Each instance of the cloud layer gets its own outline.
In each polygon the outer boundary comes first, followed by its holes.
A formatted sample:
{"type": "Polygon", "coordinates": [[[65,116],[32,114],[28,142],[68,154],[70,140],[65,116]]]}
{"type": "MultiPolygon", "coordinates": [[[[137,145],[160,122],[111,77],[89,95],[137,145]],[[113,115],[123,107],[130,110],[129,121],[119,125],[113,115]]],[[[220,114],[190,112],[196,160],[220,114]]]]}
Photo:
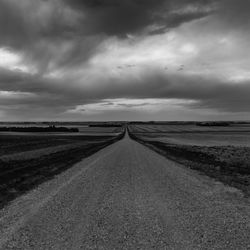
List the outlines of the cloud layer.
{"type": "Polygon", "coordinates": [[[249,29],[250,23],[249,12],[250,6],[247,0],[216,0],[212,1],[202,0],[81,0],[21,0],[1,0],[0,8],[0,120],[72,119],[76,120],[89,119],[132,119],[136,117],[164,120],[178,119],[178,117],[197,119],[216,118],[223,114],[226,119],[248,119],[250,104],[248,97],[250,93],[250,53],[248,47],[250,40],[249,29]],[[103,109],[97,108],[106,103],[103,109]],[[150,110],[154,110],[155,117],[150,110]]]}

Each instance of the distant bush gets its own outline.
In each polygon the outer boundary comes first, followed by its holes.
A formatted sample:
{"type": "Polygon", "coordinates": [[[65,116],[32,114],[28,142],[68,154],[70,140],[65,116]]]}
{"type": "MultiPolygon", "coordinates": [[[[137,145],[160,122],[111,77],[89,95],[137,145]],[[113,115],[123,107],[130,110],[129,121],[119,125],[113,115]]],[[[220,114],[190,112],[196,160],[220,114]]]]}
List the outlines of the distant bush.
{"type": "Polygon", "coordinates": [[[53,126],[45,127],[0,127],[0,131],[3,132],[37,132],[79,132],[79,129],[77,128],[58,127],[57,127],[52,125],[53,126]]]}
{"type": "Polygon", "coordinates": [[[208,127],[213,126],[221,126],[226,127],[224,126],[228,126],[232,125],[228,122],[200,122],[195,124],[197,125],[195,126],[204,126],[208,127]]]}

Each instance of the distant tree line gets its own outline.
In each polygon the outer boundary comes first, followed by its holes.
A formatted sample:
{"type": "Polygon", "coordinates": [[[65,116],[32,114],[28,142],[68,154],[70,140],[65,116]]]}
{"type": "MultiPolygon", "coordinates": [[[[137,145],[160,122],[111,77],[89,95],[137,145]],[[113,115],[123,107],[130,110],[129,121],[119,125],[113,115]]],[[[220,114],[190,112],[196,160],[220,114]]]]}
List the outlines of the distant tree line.
{"type": "Polygon", "coordinates": [[[90,124],[89,127],[122,127],[122,125],[120,124],[90,124]]]}
{"type": "Polygon", "coordinates": [[[14,132],[79,132],[79,129],[77,128],[58,127],[57,127],[53,125],[52,126],[46,127],[0,127],[0,131],[3,132],[9,132],[7,131],[14,132]]]}
{"type": "Polygon", "coordinates": [[[221,126],[226,127],[224,126],[229,126],[232,124],[229,122],[200,122],[196,123],[196,126],[204,126],[208,127],[213,126],[221,126]]]}
{"type": "Polygon", "coordinates": [[[196,123],[197,122],[191,121],[130,121],[132,122],[127,122],[131,125],[192,125],[196,123]]]}

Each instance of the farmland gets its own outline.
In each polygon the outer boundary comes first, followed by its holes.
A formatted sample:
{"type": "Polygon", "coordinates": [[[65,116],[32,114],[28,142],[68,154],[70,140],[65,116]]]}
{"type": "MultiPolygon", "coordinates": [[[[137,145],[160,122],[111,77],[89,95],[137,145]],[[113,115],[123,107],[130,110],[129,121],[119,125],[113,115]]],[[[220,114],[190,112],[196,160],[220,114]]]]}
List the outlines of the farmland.
{"type": "MultiPolygon", "coordinates": [[[[247,194],[247,174],[245,165],[236,166],[232,164],[232,158],[237,155],[229,155],[228,146],[211,147],[180,144],[172,144],[158,141],[159,137],[157,133],[129,133],[133,140],[126,134],[121,133],[117,138],[116,131],[105,137],[99,133],[87,136],[80,133],[54,134],[41,133],[21,134],[16,139],[17,133],[10,139],[10,134],[6,135],[4,147],[0,156],[6,169],[2,169],[3,176],[1,182],[7,185],[0,190],[10,199],[32,188],[31,190],[13,200],[0,210],[0,249],[112,249],[246,249],[249,245],[250,216],[249,201],[240,190],[223,184],[231,181],[231,186],[237,186],[247,194]],[[220,182],[201,174],[201,172],[218,178],[220,182]],[[97,150],[115,141],[117,142],[97,152],[97,150]],[[94,152],[89,158],[81,159],[94,152]],[[189,169],[187,167],[196,169],[200,172],[189,169]],[[25,141],[24,136],[31,138],[25,141]],[[39,187],[31,188],[40,183],[39,187]]],[[[242,151],[236,151],[239,160],[250,158],[241,146],[242,151]]],[[[92,127],[101,131],[100,126],[92,127]]],[[[133,124],[128,124],[129,132],[133,124]]],[[[118,127],[112,127],[115,131],[118,127]]]]}
{"type": "Polygon", "coordinates": [[[182,124],[176,123],[178,124],[136,124],[130,125],[130,131],[133,133],[148,133],[146,132],[155,133],[195,133],[193,132],[206,133],[219,132],[223,133],[228,132],[228,133],[235,132],[250,132],[250,124],[240,123],[233,123],[229,126],[222,127],[220,126],[197,126],[194,124],[182,124]]]}
{"type": "Polygon", "coordinates": [[[210,133],[212,132],[204,133],[197,132],[189,133],[178,133],[150,133],[140,134],[143,139],[146,140],[156,139],[161,142],[182,145],[186,145],[209,146],[229,146],[250,147],[250,133],[238,132],[216,132],[210,133]]]}
{"type": "Polygon", "coordinates": [[[145,145],[162,154],[169,159],[176,161],[190,168],[197,170],[226,184],[241,189],[245,194],[250,195],[250,124],[233,123],[228,126],[197,126],[194,124],[187,124],[183,125],[177,124],[158,124],[134,124],[129,126],[129,131],[132,138],[145,145]]]}
{"type": "Polygon", "coordinates": [[[87,126],[83,127],[80,126],[79,133],[56,133],[0,132],[0,205],[2,205],[39,184],[51,178],[55,175],[70,167],[75,163],[122,138],[124,134],[124,128],[122,127],[111,128],[107,127],[92,128],[87,126]]]}
{"type": "MultiPolygon", "coordinates": [[[[0,123],[0,130],[4,127],[41,127],[45,128],[51,126],[61,127],[59,126],[74,128],[78,129],[79,133],[77,133],[77,137],[79,134],[84,135],[97,135],[95,134],[102,135],[106,135],[110,136],[110,135],[115,133],[119,134],[123,129],[122,124],[119,123],[117,127],[107,126],[107,124],[105,123],[100,123],[98,127],[93,126],[91,125],[95,125],[95,123],[79,122],[53,122],[49,122],[25,123],[8,123],[4,122],[0,123]]],[[[9,132],[4,132],[7,133],[9,132]]]]}

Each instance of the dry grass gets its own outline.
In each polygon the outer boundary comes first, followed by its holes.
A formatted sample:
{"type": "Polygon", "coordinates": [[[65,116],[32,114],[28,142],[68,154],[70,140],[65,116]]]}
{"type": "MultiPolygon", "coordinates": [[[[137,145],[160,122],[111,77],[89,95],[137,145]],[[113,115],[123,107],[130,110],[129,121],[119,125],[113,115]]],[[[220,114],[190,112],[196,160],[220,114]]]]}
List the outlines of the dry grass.
{"type": "Polygon", "coordinates": [[[78,136],[80,137],[74,136],[47,136],[19,136],[18,141],[15,137],[9,136],[4,136],[5,140],[1,137],[0,175],[0,206],[4,205],[9,201],[39,184],[49,179],[67,169],[84,158],[115,142],[123,137],[125,133],[122,133],[118,136],[78,136]]]}
{"type": "Polygon", "coordinates": [[[147,139],[147,140],[141,136],[129,133],[131,137],[141,143],[149,147],[170,159],[180,163],[188,167],[199,171],[228,185],[235,187],[243,191],[246,195],[250,196],[250,148],[246,147],[224,146],[198,146],[175,144],[171,144],[158,141],[151,138],[151,140],[147,139]]]}

